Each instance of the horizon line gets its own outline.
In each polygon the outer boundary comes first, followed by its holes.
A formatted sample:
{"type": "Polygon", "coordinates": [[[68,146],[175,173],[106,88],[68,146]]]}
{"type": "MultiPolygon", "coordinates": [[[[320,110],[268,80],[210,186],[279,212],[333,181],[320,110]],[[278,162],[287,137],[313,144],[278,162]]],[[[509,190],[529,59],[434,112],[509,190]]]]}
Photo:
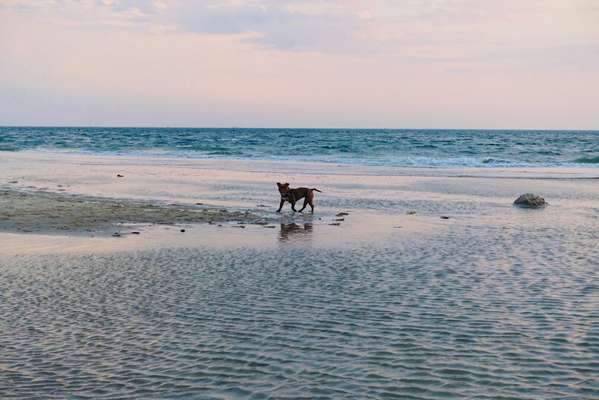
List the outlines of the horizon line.
{"type": "Polygon", "coordinates": [[[372,128],[350,127],[254,127],[250,126],[246,127],[238,126],[190,126],[146,125],[131,126],[107,125],[9,125],[4,125],[0,124],[0,128],[82,128],[115,129],[213,129],[218,130],[233,129],[244,130],[242,129],[253,130],[261,129],[266,130],[339,130],[358,131],[382,131],[386,130],[393,131],[407,131],[411,130],[420,131],[433,131],[437,130],[442,131],[509,131],[532,132],[536,131],[545,132],[599,132],[599,129],[558,129],[536,128],[417,128],[413,127],[409,128],[372,128]]]}

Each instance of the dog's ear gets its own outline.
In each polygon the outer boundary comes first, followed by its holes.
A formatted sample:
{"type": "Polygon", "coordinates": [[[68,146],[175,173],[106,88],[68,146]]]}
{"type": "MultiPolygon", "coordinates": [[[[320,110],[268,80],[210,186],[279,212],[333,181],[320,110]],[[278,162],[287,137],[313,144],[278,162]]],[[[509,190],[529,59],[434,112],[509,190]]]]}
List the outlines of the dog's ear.
{"type": "Polygon", "coordinates": [[[281,187],[283,185],[279,182],[276,183],[278,187],[281,187]]]}
{"type": "Polygon", "coordinates": [[[286,183],[281,186],[288,187],[289,187],[290,184],[288,183],[286,183]]]}

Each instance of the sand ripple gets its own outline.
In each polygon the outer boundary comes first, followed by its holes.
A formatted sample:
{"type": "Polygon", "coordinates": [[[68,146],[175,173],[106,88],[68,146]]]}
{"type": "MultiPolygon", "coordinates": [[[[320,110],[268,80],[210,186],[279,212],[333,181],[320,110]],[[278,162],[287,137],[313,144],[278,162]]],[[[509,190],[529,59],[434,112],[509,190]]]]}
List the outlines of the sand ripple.
{"type": "Polygon", "coordinates": [[[393,246],[366,246],[354,250],[314,249],[283,245],[280,249],[201,250],[172,250],[88,256],[18,257],[0,260],[0,393],[2,398],[284,398],[366,398],[437,399],[460,398],[493,399],[590,399],[599,397],[599,302],[597,233],[589,231],[573,239],[556,231],[521,230],[517,232],[473,226],[421,241],[406,241],[393,246]]]}

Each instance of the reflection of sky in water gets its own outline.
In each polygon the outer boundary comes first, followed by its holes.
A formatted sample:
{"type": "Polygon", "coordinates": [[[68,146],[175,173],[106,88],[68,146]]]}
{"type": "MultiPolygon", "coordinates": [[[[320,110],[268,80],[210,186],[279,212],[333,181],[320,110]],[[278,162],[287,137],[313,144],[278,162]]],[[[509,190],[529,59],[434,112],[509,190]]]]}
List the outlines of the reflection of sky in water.
{"type": "MultiPolygon", "coordinates": [[[[3,257],[0,279],[1,330],[12,334],[0,336],[3,370],[0,387],[4,395],[21,398],[79,395],[110,398],[123,397],[297,397],[343,398],[350,396],[377,398],[407,394],[417,399],[489,397],[586,399],[596,397],[597,312],[598,232],[589,229],[572,232],[568,226],[544,227],[523,224],[506,230],[499,226],[456,224],[441,232],[343,248],[311,246],[319,230],[328,229],[329,236],[346,228],[287,223],[268,231],[288,245],[263,248],[243,246],[187,248],[81,255],[3,257]]],[[[247,230],[229,228],[237,235],[248,234],[247,230]]]]}

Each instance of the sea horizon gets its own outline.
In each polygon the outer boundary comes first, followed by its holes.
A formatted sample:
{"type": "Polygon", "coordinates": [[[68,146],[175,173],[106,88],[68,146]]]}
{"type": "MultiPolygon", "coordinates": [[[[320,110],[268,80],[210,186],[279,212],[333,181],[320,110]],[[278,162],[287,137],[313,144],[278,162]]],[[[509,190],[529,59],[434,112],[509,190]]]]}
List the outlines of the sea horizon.
{"type": "Polygon", "coordinates": [[[380,129],[224,128],[155,128],[133,127],[0,127],[0,151],[40,150],[157,157],[162,156],[192,158],[207,158],[268,160],[410,167],[594,167],[599,165],[599,131],[480,130],[436,129],[380,129]]]}
{"type": "Polygon", "coordinates": [[[393,131],[410,131],[414,130],[419,131],[501,131],[510,132],[514,131],[533,132],[599,132],[599,128],[584,128],[580,129],[576,128],[496,128],[474,127],[469,128],[459,127],[384,127],[328,126],[320,127],[290,126],[253,126],[217,125],[213,126],[207,125],[199,125],[195,126],[187,125],[152,125],[134,124],[130,125],[110,124],[91,125],[73,124],[35,124],[31,125],[25,124],[0,124],[0,128],[104,128],[127,129],[253,129],[276,130],[320,130],[324,131],[331,130],[366,131],[386,130],[393,131]]]}

